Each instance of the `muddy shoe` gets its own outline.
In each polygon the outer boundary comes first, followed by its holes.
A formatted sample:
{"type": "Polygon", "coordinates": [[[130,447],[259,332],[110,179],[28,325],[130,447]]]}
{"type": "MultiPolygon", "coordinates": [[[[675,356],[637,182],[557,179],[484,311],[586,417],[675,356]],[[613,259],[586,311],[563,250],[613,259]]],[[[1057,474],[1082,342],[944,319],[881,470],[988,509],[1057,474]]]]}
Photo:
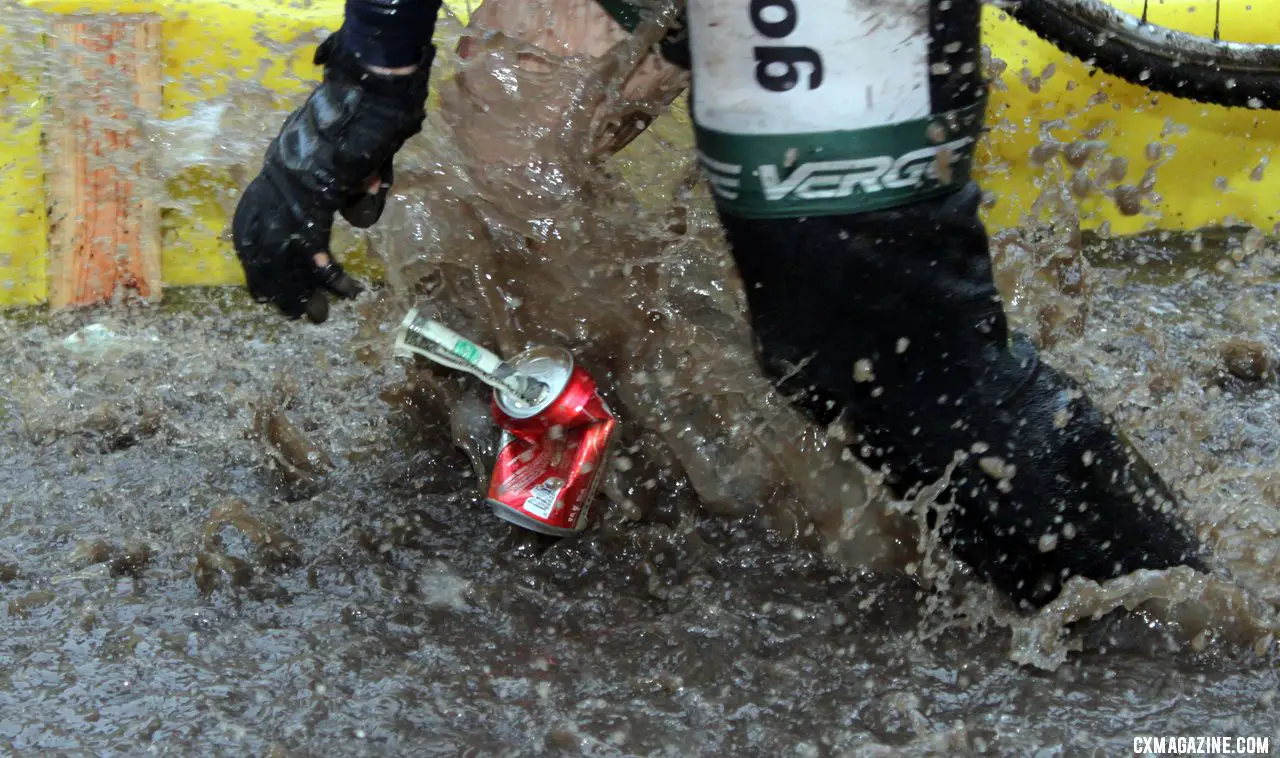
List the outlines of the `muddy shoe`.
{"type": "Polygon", "coordinates": [[[977,214],[980,191],[971,183],[956,194],[891,210],[844,216],[811,217],[784,224],[723,217],[744,279],[765,362],[778,377],[791,375],[782,387],[818,421],[828,424],[843,411],[857,435],[853,449],[866,464],[887,471],[890,486],[902,497],[951,475],[939,502],[955,502],[941,527],[951,551],[1014,598],[1037,606],[1052,599],[1071,575],[1102,581],[1137,570],[1184,565],[1204,569],[1202,546],[1179,520],[1173,494],[1147,463],[1110,424],[1073,380],[1041,362],[1029,342],[1012,339],[993,276],[986,234],[977,214]],[[791,251],[780,266],[777,250],[791,251]]]}

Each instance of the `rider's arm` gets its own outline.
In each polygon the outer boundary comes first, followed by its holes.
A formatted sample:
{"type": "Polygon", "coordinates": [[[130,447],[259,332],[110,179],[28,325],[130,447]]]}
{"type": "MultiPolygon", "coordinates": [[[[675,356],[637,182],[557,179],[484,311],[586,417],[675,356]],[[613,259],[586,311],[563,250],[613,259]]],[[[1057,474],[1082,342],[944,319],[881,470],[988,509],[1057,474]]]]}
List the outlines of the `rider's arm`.
{"type": "Polygon", "coordinates": [[[368,227],[380,218],[393,176],[393,160],[405,141],[419,132],[425,117],[429,70],[436,51],[431,40],[442,0],[348,0],[343,28],[325,40],[316,51],[315,62],[325,67],[324,80],[303,104],[291,114],[265,152],[262,169],[241,195],[232,224],[233,242],[251,292],[259,301],[272,303],[289,317],[324,321],[328,315],[328,295],[352,298],[362,289],[333,258],[329,249],[333,219],[339,213],[355,226],[368,227]]]}
{"type": "Polygon", "coordinates": [[[348,48],[365,66],[392,70],[416,67],[422,61],[425,48],[431,44],[436,19],[441,7],[441,0],[347,0],[345,6],[344,31],[348,48]]]}

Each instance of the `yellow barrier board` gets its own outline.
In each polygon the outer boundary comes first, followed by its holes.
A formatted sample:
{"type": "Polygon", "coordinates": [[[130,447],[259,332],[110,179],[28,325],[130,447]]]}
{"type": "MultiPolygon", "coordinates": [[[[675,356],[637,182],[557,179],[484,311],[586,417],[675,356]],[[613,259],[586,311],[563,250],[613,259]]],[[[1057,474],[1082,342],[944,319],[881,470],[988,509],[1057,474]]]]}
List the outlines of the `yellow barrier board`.
{"type": "MultiPolygon", "coordinates": [[[[1083,229],[1099,229],[1105,225],[1113,234],[1128,234],[1150,229],[1189,230],[1222,225],[1253,225],[1270,234],[1280,218],[1275,200],[1280,194],[1280,176],[1265,164],[1280,138],[1280,112],[1221,108],[1157,94],[1089,68],[1030,33],[992,7],[986,7],[983,29],[992,57],[1007,64],[993,84],[989,121],[991,132],[979,152],[979,182],[998,199],[986,216],[990,227],[998,229],[1020,224],[1046,182],[1065,180],[1069,185],[1076,168],[1060,159],[1040,168],[1033,152],[1048,138],[1065,143],[1091,141],[1104,145],[1104,151],[1092,158],[1083,180],[1105,172],[1118,157],[1128,165],[1120,186],[1140,185],[1150,171],[1155,197],[1143,201],[1141,213],[1128,216],[1111,197],[1095,193],[1078,201],[1083,229]]],[[[1280,4],[1222,2],[1221,35],[1226,40],[1267,44],[1280,43],[1280,4]]],[[[1150,22],[1212,38],[1215,20],[1213,4],[1192,0],[1166,0],[1148,5],[1150,22]]],[[[1143,0],[1111,0],[1114,8],[1141,15],[1143,0]]],[[[1133,201],[1132,193],[1120,193],[1123,200],[1133,201]]]]}
{"type": "Polygon", "coordinates": [[[5,30],[0,29],[0,306],[39,303],[45,300],[47,293],[45,268],[47,245],[47,211],[45,202],[40,117],[42,109],[37,74],[24,65],[25,59],[11,50],[15,41],[5,30]]]}
{"type": "MultiPolygon", "coordinates": [[[[1274,198],[1280,197],[1280,168],[1268,169],[1266,159],[1280,138],[1280,113],[1220,108],[1158,95],[1085,67],[987,6],[984,11],[984,40],[996,62],[990,111],[990,131],[979,152],[978,179],[995,200],[985,213],[993,231],[1025,222],[1045,187],[1074,187],[1083,227],[1125,234],[1150,229],[1186,230],[1226,224],[1249,224],[1270,232],[1279,219],[1274,198]],[[1085,142],[1099,148],[1085,163],[1045,155],[1044,141],[1075,144],[1074,156],[1086,155],[1085,142]],[[1154,193],[1142,199],[1133,190],[1145,179],[1154,193]]],[[[189,116],[193,106],[224,99],[233,81],[255,82],[285,102],[312,88],[319,76],[310,59],[315,41],[341,23],[342,0],[300,3],[287,0],[20,0],[21,7],[47,13],[154,13],[164,18],[164,118],[189,116]]],[[[0,26],[0,306],[35,304],[46,301],[47,224],[41,149],[42,82],[40,72],[22,69],[31,56],[11,54],[11,46],[38,44],[0,26]]],[[[169,193],[181,206],[165,211],[162,265],[164,286],[237,284],[244,280],[224,233],[228,220],[209,188],[234,188],[231,177],[196,168],[169,185],[169,193]]],[[[1280,43],[1280,4],[1223,3],[1221,25],[1224,39],[1280,43]]],[[[1213,31],[1212,5],[1196,0],[1169,0],[1151,5],[1151,22],[1206,35],[1213,31]]],[[[1143,0],[1113,0],[1118,8],[1140,13],[1143,0]]],[[[450,10],[465,21],[468,0],[452,0],[450,10]]]]}

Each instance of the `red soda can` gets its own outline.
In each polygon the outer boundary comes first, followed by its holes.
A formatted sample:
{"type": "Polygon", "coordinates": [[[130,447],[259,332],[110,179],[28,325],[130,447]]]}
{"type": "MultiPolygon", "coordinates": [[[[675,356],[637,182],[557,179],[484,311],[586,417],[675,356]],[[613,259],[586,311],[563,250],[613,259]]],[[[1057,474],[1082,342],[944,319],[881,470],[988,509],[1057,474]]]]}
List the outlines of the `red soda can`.
{"type": "Polygon", "coordinates": [[[493,416],[503,431],[486,501],[498,517],[536,532],[560,537],[578,532],[586,527],[591,506],[601,481],[617,425],[616,418],[600,396],[594,380],[574,362],[568,351],[544,346],[532,348],[509,360],[516,372],[535,379],[546,387],[537,403],[529,404],[509,392],[495,391],[492,407],[493,416]]]}

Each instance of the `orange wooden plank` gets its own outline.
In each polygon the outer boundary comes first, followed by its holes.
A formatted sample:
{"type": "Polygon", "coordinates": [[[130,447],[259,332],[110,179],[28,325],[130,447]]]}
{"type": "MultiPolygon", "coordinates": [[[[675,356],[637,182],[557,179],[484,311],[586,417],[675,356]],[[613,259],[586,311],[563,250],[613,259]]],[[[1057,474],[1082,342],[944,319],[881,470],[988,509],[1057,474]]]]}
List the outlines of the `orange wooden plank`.
{"type": "Polygon", "coordinates": [[[75,15],[54,19],[50,36],[51,59],[50,116],[46,141],[47,186],[50,208],[49,305],[58,308],[133,300],[158,301],[162,292],[160,264],[161,236],[158,210],[147,175],[141,119],[158,117],[161,105],[161,22],[159,16],[75,15]]]}

